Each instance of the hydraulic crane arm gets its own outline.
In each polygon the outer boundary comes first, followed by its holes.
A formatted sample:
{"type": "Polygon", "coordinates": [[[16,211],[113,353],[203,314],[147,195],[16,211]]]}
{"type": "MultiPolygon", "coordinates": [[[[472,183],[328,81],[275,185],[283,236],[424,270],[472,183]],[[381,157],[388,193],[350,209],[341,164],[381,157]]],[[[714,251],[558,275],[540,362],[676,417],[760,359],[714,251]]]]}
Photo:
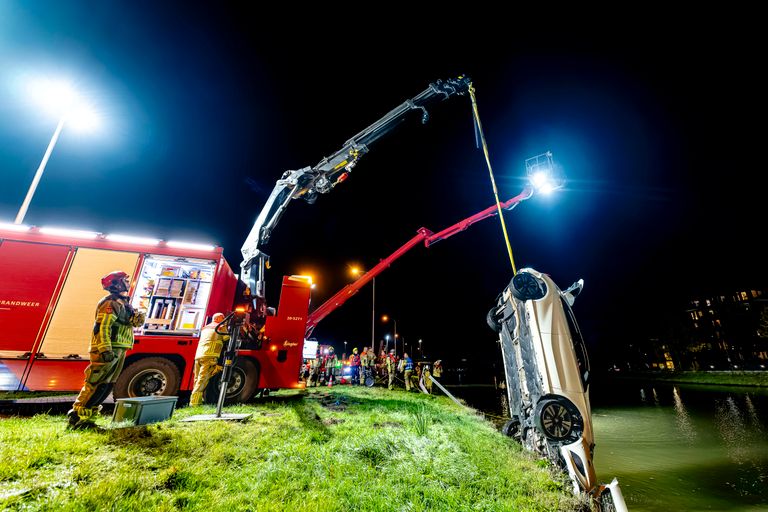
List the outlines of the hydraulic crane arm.
{"type": "MultiPolygon", "coordinates": [[[[308,316],[306,330],[306,337],[309,337],[318,323],[353,296],[370,281],[380,274],[394,262],[421,242],[427,247],[467,229],[470,226],[480,221],[498,214],[498,208],[495,204],[436,233],[424,227],[418,229],[416,235],[402,246],[355,281],[344,287],[316,309],[308,316]]],[[[526,188],[521,193],[505,202],[501,203],[501,209],[511,210],[519,203],[531,197],[532,193],[531,189],[526,188]]]]}
{"type": "Polygon", "coordinates": [[[342,148],[311,167],[286,171],[276,184],[241,249],[243,257],[241,279],[250,286],[252,293],[259,299],[264,300],[264,267],[269,257],[259,249],[269,240],[272,231],[292,199],[302,198],[311,203],[316,200],[318,193],[327,193],[334,187],[345,180],[360,158],[369,151],[369,146],[402,122],[411,111],[420,111],[423,124],[430,118],[426,106],[438,101],[447,99],[454,95],[463,95],[469,90],[470,78],[462,76],[455,79],[441,80],[436,81],[414,98],[407,100],[374,123],[345,142],[342,148]]]}

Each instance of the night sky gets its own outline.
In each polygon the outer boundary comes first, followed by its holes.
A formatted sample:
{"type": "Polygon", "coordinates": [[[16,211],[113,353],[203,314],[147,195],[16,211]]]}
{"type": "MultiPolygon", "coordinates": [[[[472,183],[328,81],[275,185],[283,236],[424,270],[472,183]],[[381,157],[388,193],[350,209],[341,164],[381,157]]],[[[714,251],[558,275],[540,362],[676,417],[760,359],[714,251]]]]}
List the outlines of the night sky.
{"type": "MultiPolygon", "coordinates": [[[[688,297],[768,287],[764,250],[764,150],[765,80],[760,79],[765,62],[757,32],[722,17],[707,23],[672,20],[631,30],[617,23],[585,25],[533,18],[504,25],[489,11],[478,17],[472,35],[466,24],[439,23],[427,12],[359,19],[353,11],[326,21],[297,22],[286,14],[268,17],[255,4],[164,2],[0,2],[0,219],[12,222],[57,121],[26,102],[20,87],[27,76],[69,77],[100,108],[106,124],[98,134],[79,135],[65,127],[26,218],[26,223],[217,243],[234,269],[240,265],[240,247],[275,182],[284,171],[314,164],[394,107],[424,90],[431,81],[467,74],[473,79],[502,201],[522,189],[525,158],[551,150],[567,177],[566,187],[550,197],[535,197],[505,215],[518,267],[530,266],[550,274],[562,288],[583,277],[587,284],[574,309],[593,355],[661,331],[669,314],[681,314],[688,297]],[[389,21],[385,28],[374,28],[373,21],[389,21]]],[[[411,238],[422,225],[435,232],[494,203],[483,155],[476,147],[467,95],[433,106],[429,123],[421,126],[417,115],[371,149],[346,182],[311,204],[293,201],[264,250],[273,258],[266,294],[276,306],[283,274],[312,272],[319,283],[312,298],[314,307],[351,280],[347,272],[352,263],[369,268],[411,238]]],[[[423,338],[427,357],[499,358],[493,334],[485,325],[485,315],[512,275],[498,219],[492,218],[428,249],[417,247],[376,280],[377,314],[389,313],[408,344],[423,338]]],[[[321,341],[360,346],[370,341],[371,291],[369,286],[321,323],[314,333],[321,341]]],[[[377,340],[392,328],[377,322],[377,340]]]]}

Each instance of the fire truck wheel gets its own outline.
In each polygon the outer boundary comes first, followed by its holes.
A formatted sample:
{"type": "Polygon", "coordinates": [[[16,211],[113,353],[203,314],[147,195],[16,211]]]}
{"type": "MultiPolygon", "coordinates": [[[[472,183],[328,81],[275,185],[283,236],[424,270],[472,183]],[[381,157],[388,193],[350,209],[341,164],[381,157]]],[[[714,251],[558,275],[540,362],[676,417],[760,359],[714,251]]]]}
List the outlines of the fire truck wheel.
{"type": "Polygon", "coordinates": [[[150,396],[168,396],[177,395],[179,390],[180,374],[178,367],[170,361],[161,357],[149,357],[135,361],[122,371],[115,385],[114,396],[118,398],[150,396]]]}
{"type": "MultiPolygon", "coordinates": [[[[251,359],[241,357],[236,359],[232,374],[226,395],[225,403],[246,402],[252,398],[256,391],[259,379],[259,371],[256,365],[251,359]]],[[[220,386],[220,374],[211,380],[205,391],[205,398],[208,403],[216,404],[218,401],[220,386]]]]}

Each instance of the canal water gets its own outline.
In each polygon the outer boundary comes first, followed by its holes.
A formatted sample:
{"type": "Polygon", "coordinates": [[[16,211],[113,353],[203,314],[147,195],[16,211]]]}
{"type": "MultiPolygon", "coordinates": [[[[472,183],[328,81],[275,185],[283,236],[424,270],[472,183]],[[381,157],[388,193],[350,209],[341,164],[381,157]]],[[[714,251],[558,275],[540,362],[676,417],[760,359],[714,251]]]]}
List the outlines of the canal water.
{"type": "MultiPolygon", "coordinates": [[[[635,381],[612,380],[593,384],[591,391],[596,448],[594,462],[598,478],[606,482],[617,476],[630,511],[684,511],[709,510],[768,511],[768,388],[724,387],[664,384],[635,381]]],[[[492,387],[458,387],[450,390],[471,405],[490,414],[497,415],[503,413],[503,397],[492,387]]]]}

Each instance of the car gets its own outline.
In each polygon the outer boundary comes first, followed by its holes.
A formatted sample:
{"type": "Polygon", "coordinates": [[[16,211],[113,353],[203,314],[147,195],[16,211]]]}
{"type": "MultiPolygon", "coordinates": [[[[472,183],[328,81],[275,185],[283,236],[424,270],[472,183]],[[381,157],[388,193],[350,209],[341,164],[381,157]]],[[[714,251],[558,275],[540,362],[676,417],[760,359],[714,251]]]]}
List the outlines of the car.
{"type": "Polygon", "coordinates": [[[594,440],[589,397],[590,369],[586,348],[571,307],[583,287],[583,280],[579,280],[563,292],[549,276],[530,268],[524,268],[516,273],[487,315],[488,324],[498,335],[504,364],[510,416],[502,431],[526,448],[547,458],[569,474],[575,493],[584,493],[593,497],[608,510],[626,510],[617,481],[607,485],[598,484],[593,466],[594,440]]]}

